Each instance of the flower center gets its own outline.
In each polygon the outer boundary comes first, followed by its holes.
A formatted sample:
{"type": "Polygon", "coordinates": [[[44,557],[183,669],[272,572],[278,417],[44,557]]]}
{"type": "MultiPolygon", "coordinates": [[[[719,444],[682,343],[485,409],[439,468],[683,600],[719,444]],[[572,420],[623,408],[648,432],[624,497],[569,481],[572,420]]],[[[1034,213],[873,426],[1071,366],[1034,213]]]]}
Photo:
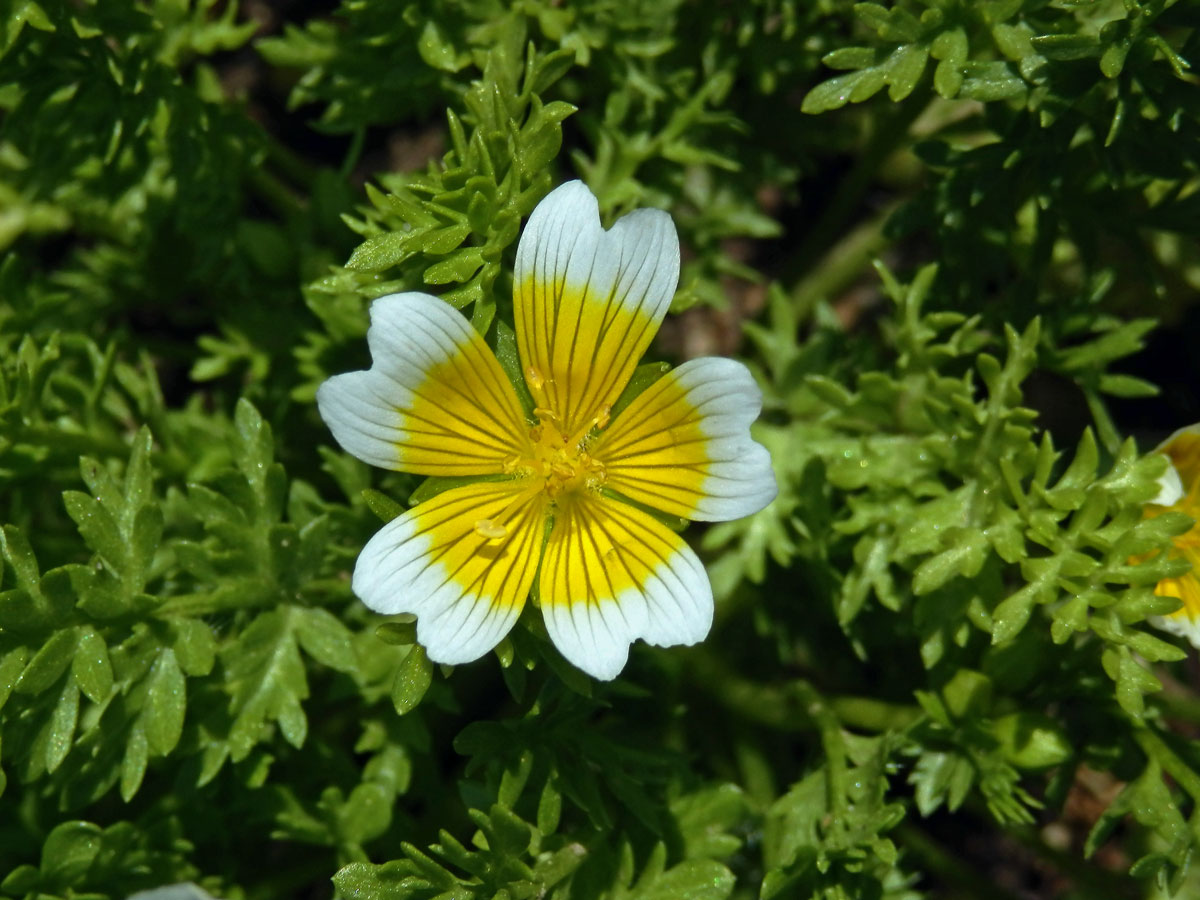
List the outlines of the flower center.
{"type": "Polygon", "coordinates": [[[510,472],[522,471],[544,479],[543,491],[552,500],[564,493],[598,489],[607,478],[604,465],[586,452],[586,435],[570,436],[560,428],[558,417],[550,410],[538,408],[534,411],[539,422],[528,430],[534,453],[528,458],[514,458],[505,466],[510,472]]]}

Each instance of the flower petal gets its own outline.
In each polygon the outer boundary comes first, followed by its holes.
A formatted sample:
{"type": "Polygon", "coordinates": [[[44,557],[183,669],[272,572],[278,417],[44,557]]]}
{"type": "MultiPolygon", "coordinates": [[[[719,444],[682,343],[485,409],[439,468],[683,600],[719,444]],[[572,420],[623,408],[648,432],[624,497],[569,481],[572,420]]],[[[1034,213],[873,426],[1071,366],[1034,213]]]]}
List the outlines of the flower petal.
{"type": "MultiPolygon", "coordinates": [[[[1194,570],[1179,577],[1162,579],[1155,588],[1156,594],[1178,598],[1183,604],[1180,609],[1166,616],[1155,617],[1150,620],[1156,626],[1185,638],[1200,649],[1200,425],[1192,425],[1176,431],[1159,446],[1158,450],[1168,456],[1172,467],[1160,482],[1160,494],[1151,502],[1155,505],[1185,513],[1198,521],[1188,531],[1172,539],[1171,558],[1182,557],[1190,562],[1194,570]]],[[[1146,513],[1155,516],[1166,509],[1160,509],[1146,513]]]]}
{"type": "Polygon", "coordinates": [[[505,460],[529,454],[528,430],[516,392],[492,352],[468,321],[445,302],[421,293],[403,293],[378,298],[371,307],[371,325],[367,336],[373,362],[371,369],[334,376],[321,385],[317,394],[318,409],[340,445],[358,458],[380,467],[426,475],[457,476],[502,473],[505,460]]]}
{"type": "Polygon", "coordinates": [[[1195,424],[1178,430],[1171,435],[1159,446],[1158,450],[1168,456],[1181,482],[1184,494],[1200,493],[1200,424],[1195,424]]]}
{"type": "Polygon", "coordinates": [[[1168,468],[1158,480],[1159,492],[1150,502],[1155,505],[1169,507],[1174,505],[1184,497],[1185,493],[1182,481],[1178,471],[1168,456],[1168,468]]]}
{"type": "Polygon", "coordinates": [[[588,450],[606,468],[606,486],[635,501],[684,518],[706,521],[733,520],[759,511],[775,498],[777,489],[768,451],[750,437],[749,428],[761,409],[762,395],[745,365],[721,357],[690,360],[659,379],[635,398],[588,450]]]}
{"type": "Polygon", "coordinates": [[[656,646],[691,645],[705,638],[711,626],[714,602],[707,574],[693,551],[675,534],[648,515],[627,504],[593,494],[567,494],[556,508],[554,525],[543,556],[539,587],[541,608],[549,635],[566,660],[594,677],[609,681],[624,668],[631,642],[639,637],[656,646]]]}
{"type": "Polygon", "coordinates": [[[622,218],[607,233],[600,225],[597,200],[582,182],[572,181],[552,191],[534,210],[521,237],[516,261],[514,294],[516,334],[527,381],[538,404],[557,415],[562,433],[576,435],[617,399],[664,317],[679,279],[679,245],[674,226],[666,211],[642,208],[622,218]]]}
{"type": "Polygon", "coordinates": [[[409,613],[417,614],[417,637],[433,661],[454,665],[475,660],[492,648],[512,629],[532,585],[544,533],[545,501],[522,480],[477,483],[447,490],[386,524],[366,545],[356,564],[351,587],[369,608],[384,614],[409,613]]]}
{"type": "Polygon", "coordinates": [[[1156,587],[1155,593],[1162,596],[1170,596],[1180,599],[1183,605],[1180,609],[1165,616],[1154,617],[1150,620],[1155,626],[1185,638],[1195,647],[1200,648],[1200,574],[1200,542],[1179,548],[1179,554],[1190,561],[1193,566],[1193,571],[1177,578],[1167,578],[1160,581],[1156,587]]]}

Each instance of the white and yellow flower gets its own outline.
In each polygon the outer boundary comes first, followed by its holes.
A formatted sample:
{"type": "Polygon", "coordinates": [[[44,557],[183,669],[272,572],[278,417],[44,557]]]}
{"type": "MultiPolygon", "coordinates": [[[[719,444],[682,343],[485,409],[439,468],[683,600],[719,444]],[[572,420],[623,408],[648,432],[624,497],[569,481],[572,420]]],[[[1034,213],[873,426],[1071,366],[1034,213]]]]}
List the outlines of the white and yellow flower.
{"type": "Polygon", "coordinates": [[[1181,576],[1161,580],[1154,589],[1157,595],[1175,597],[1182,602],[1181,608],[1165,616],[1155,617],[1149,620],[1157,626],[1187,639],[1200,649],[1200,424],[1175,431],[1158,449],[1170,459],[1172,465],[1160,482],[1161,492],[1147,509],[1148,516],[1171,511],[1183,512],[1197,520],[1190,530],[1172,540],[1171,557],[1188,559],[1193,570],[1181,576]]]}
{"type": "Polygon", "coordinates": [[[615,417],[611,411],[664,317],[678,282],[679,244],[671,218],[661,210],[637,210],[603,231],[595,198],[581,182],[570,182],[551,192],[533,212],[518,247],[515,276],[515,328],[525,383],[536,405],[530,421],[494,354],[466,319],[444,302],[419,292],[390,295],[373,302],[368,337],[373,367],[329,378],[317,392],[319,411],[343,448],[372,465],[423,475],[492,477],[445,491],[390,521],[364,547],[353,574],[353,590],[373,611],[417,615],[417,638],[433,661],[456,665],[479,658],[509,633],[534,585],[549,636],[568,661],[597,678],[611,679],[621,672],[635,638],[660,646],[697,643],[707,635],[714,611],[711,588],[702,564],[685,542],[639,506],[690,519],[720,522],[763,509],[777,493],[768,453],[748,432],[761,407],[761,394],[744,365],[711,357],[686,362],[651,385],[615,417]]]}

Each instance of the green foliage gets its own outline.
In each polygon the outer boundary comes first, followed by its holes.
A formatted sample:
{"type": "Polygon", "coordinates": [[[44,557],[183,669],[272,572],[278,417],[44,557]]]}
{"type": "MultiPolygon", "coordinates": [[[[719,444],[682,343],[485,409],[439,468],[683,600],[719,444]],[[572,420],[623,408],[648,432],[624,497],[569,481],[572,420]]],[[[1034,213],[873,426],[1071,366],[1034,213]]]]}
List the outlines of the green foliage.
{"type": "Polygon", "coordinates": [[[1161,578],[1188,576],[1188,561],[1165,552],[1193,523],[1181,513],[1145,516],[1166,462],[1147,448],[1195,415],[1196,369],[1186,340],[1197,324],[1197,12],[1171,0],[645,3],[342,2],[334,8],[189,0],[0,0],[0,803],[0,897],[104,899],[187,881],[228,900],[294,896],[628,900],[1016,896],[997,870],[1024,876],[1021,896],[1184,897],[1196,892],[1200,773],[1190,647],[1151,624],[1178,604],[1153,592],[1161,578]],[[511,300],[512,264],[523,221],[551,187],[572,176],[590,183],[607,224],[637,206],[669,210],[685,247],[680,289],[663,335],[616,409],[686,355],[741,354],[764,387],[765,411],[753,433],[771,450],[781,495],[759,515],[686,534],[700,549],[718,598],[714,632],[697,648],[637,649],[619,681],[597,684],[561,660],[532,608],[489,658],[452,670],[427,659],[410,615],[379,619],[352,596],[356,554],[380,524],[453,483],[371,470],[335,447],[311,400],[325,377],[365,365],[369,301],[400,289],[434,292],[466,313],[519,382],[511,300]]]}
{"type": "Polygon", "coordinates": [[[851,71],[821,84],[806,96],[802,110],[816,114],[869,98],[886,86],[891,101],[906,99],[923,80],[932,59],[932,87],[940,97],[991,101],[1031,99],[1034,105],[1049,98],[1049,84],[1062,76],[1054,64],[1088,59],[1095,60],[1104,79],[1119,79],[1131,57],[1142,73],[1150,66],[1166,63],[1178,79],[1191,67],[1159,31],[1173,26],[1170,0],[1144,2],[1046,5],[1015,0],[988,0],[979,4],[956,0],[921,0],[894,3],[890,8],[876,2],[855,3],[854,13],[877,42],[877,47],[845,46],[826,54],[822,61],[830,68],[851,71]]]}

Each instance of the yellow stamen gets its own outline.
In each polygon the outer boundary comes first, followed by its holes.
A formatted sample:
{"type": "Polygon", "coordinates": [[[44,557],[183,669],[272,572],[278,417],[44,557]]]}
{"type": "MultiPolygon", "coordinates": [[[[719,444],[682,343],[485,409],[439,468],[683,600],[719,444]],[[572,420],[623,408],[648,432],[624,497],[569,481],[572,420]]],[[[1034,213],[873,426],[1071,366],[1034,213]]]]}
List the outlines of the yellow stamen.
{"type": "Polygon", "coordinates": [[[505,526],[497,523],[490,519],[480,519],[475,522],[473,528],[476,533],[488,540],[498,540],[507,536],[508,530],[505,526]]]}
{"type": "Polygon", "coordinates": [[[585,439],[591,426],[578,435],[568,436],[562,431],[561,420],[553,410],[537,406],[534,411],[540,421],[528,430],[533,452],[529,457],[506,462],[505,471],[511,473],[520,471],[543,480],[538,488],[552,500],[565,493],[599,489],[606,477],[604,466],[590,457],[585,448],[585,439]]]}

